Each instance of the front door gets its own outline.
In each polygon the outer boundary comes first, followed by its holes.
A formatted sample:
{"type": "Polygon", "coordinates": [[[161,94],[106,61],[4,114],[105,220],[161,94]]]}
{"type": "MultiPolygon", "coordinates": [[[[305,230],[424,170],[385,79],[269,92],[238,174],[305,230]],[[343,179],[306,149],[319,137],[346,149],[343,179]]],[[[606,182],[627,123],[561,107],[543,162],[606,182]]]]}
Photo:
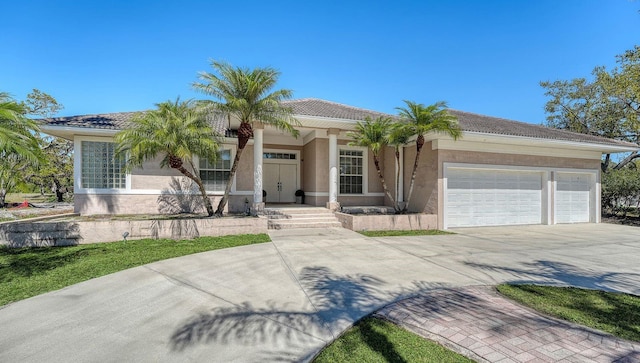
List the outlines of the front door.
{"type": "Polygon", "coordinates": [[[265,200],[266,203],[295,203],[295,192],[298,184],[297,177],[297,165],[293,164],[288,164],[264,163],[263,185],[267,194],[265,200]]]}

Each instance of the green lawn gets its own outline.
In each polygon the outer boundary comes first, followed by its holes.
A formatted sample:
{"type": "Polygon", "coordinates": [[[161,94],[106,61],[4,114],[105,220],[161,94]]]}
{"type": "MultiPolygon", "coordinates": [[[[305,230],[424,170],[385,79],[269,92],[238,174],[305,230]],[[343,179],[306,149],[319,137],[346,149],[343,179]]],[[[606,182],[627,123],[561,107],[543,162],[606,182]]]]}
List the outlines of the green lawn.
{"type": "Polygon", "coordinates": [[[382,237],[405,236],[413,236],[436,235],[440,235],[453,234],[455,233],[438,230],[386,230],[382,231],[359,231],[359,233],[369,237],[382,237]]]}
{"type": "Polygon", "coordinates": [[[266,233],[255,235],[238,235],[219,237],[203,237],[191,240],[178,241],[163,239],[149,239],[121,242],[103,243],[65,247],[22,248],[17,249],[0,247],[0,306],[97,277],[156,261],[200,252],[271,241],[266,233]]]}
{"type": "Polygon", "coordinates": [[[321,352],[314,361],[315,363],[353,362],[469,362],[473,361],[446,348],[432,341],[423,338],[385,320],[374,318],[365,318],[358,323],[321,352]]]}
{"type": "Polygon", "coordinates": [[[567,287],[559,287],[528,285],[514,285],[502,284],[497,287],[498,291],[504,295],[522,304],[544,313],[566,320],[606,332],[625,339],[640,341],[640,297],[621,293],[616,293],[567,287]]]}

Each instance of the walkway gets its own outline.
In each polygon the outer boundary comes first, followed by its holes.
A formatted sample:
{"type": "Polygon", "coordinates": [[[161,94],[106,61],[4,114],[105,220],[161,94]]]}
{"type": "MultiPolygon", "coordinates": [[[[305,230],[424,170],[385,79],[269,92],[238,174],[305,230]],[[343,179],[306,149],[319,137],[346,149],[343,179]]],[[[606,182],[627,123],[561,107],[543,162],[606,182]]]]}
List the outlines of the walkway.
{"type": "MultiPolygon", "coordinates": [[[[221,361],[227,362],[306,361],[357,320],[394,302],[403,301],[398,306],[417,300],[403,300],[413,296],[423,297],[470,286],[488,286],[503,282],[537,282],[640,293],[640,265],[636,262],[640,251],[640,228],[604,224],[596,225],[542,226],[465,229],[454,235],[412,237],[368,238],[342,228],[270,231],[273,242],[203,253],[157,262],[88,281],[0,308],[0,362],[123,362],[198,362],[221,361]]],[[[483,306],[482,299],[467,291],[463,309],[483,306]]],[[[438,302],[456,300],[439,297],[438,302]]]]}
{"type": "Polygon", "coordinates": [[[610,362],[640,362],[640,344],[616,338],[604,333],[562,321],[546,317],[514,303],[498,294],[492,287],[477,286],[453,289],[444,289],[426,293],[391,305],[379,311],[376,315],[386,318],[422,336],[435,341],[479,362],[579,362],[583,363],[610,362]]]}

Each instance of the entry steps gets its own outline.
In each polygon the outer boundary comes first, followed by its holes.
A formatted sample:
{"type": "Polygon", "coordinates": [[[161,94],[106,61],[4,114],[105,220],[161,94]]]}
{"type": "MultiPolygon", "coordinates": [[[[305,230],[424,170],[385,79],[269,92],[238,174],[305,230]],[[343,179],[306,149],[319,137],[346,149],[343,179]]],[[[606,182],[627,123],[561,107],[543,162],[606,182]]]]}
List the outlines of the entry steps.
{"type": "Polygon", "coordinates": [[[268,229],[275,229],[311,228],[319,228],[342,227],[341,223],[337,219],[331,210],[320,207],[268,207],[264,209],[264,213],[268,218],[268,229]]]}

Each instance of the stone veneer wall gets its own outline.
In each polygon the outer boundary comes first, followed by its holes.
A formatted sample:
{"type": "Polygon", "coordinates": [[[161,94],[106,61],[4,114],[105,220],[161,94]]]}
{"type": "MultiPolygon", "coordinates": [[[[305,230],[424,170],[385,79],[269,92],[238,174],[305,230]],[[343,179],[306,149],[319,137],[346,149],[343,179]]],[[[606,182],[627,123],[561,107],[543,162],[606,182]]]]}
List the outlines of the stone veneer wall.
{"type": "Polygon", "coordinates": [[[202,219],[144,220],[118,221],[72,221],[20,222],[8,222],[0,224],[0,245],[15,247],[63,246],[92,243],[119,241],[123,239],[123,232],[129,232],[127,239],[157,238],[188,239],[203,236],[219,236],[235,234],[267,233],[267,218],[239,217],[228,217],[230,218],[202,219]]]}

